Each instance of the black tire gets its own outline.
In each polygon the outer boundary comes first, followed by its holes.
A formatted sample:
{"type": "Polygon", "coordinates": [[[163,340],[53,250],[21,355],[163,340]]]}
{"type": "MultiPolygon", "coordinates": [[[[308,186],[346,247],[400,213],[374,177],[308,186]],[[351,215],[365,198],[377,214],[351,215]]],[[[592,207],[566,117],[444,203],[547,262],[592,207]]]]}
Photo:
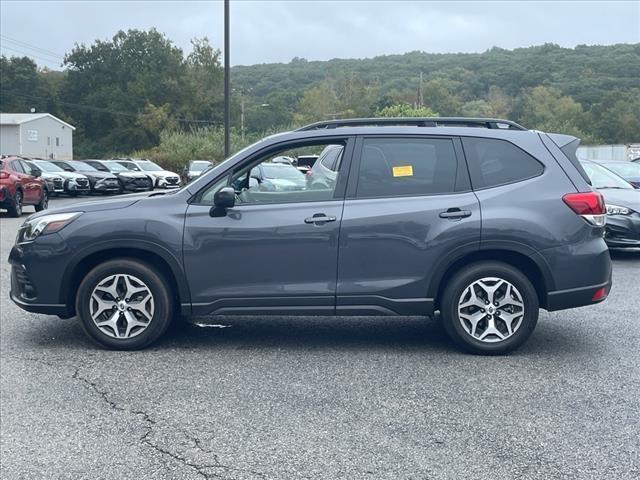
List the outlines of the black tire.
{"type": "MultiPolygon", "coordinates": [[[[519,270],[507,264],[495,261],[485,261],[472,264],[458,272],[451,278],[445,288],[441,301],[441,313],[443,326],[454,342],[464,349],[472,353],[486,355],[497,355],[506,353],[517,348],[525,342],[536,326],[539,314],[539,303],[537,294],[535,289],[527,277],[519,270]],[[492,342],[482,341],[471,335],[464,327],[459,315],[458,306],[466,289],[475,282],[486,277],[494,277],[505,280],[514,286],[520,294],[524,308],[524,315],[521,320],[514,322],[513,333],[504,340],[492,342]]],[[[507,327],[497,313],[495,317],[496,324],[503,330],[507,327]]],[[[475,312],[481,317],[485,310],[479,310],[475,312]]],[[[485,312],[489,312],[490,303],[485,312]]],[[[491,336],[495,339],[501,337],[491,336]]],[[[482,322],[487,320],[481,320],[478,325],[482,322]]]]}
{"type": "Polygon", "coordinates": [[[138,260],[130,258],[122,258],[105,262],[92,269],[84,278],[79,287],[76,299],[76,311],[85,332],[91,340],[103,347],[115,350],[136,350],[145,348],[160,338],[169,326],[172,320],[174,309],[171,293],[166,281],[154,268],[147,264],[138,260]],[[144,282],[153,296],[155,309],[146,329],[136,336],[129,338],[114,338],[104,333],[92,320],[90,312],[90,299],[95,287],[105,279],[114,274],[127,274],[132,275],[144,282]]]}
{"type": "Polygon", "coordinates": [[[7,209],[9,216],[14,217],[19,217],[22,215],[23,203],[23,195],[21,189],[16,189],[13,201],[8,206],[7,204],[7,209]]]}
{"type": "Polygon", "coordinates": [[[39,203],[35,205],[35,211],[38,212],[45,210],[48,208],[48,203],[49,197],[48,190],[44,189],[43,192],[43,197],[39,203]]]}

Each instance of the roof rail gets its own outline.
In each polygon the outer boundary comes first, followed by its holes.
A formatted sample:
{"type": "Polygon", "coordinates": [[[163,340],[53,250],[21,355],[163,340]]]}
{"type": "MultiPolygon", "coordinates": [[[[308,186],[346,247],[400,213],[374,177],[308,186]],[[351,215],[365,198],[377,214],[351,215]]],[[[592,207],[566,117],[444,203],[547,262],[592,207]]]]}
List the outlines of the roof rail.
{"type": "Polygon", "coordinates": [[[296,131],[305,131],[323,129],[332,129],[342,127],[375,126],[406,126],[429,127],[451,126],[458,127],[474,127],[494,129],[527,130],[526,128],[514,122],[502,119],[484,118],[448,117],[399,117],[395,118],[383,117],[381,118],[362,118],[330,120],[313,123],[297,129],[296,131]]]}

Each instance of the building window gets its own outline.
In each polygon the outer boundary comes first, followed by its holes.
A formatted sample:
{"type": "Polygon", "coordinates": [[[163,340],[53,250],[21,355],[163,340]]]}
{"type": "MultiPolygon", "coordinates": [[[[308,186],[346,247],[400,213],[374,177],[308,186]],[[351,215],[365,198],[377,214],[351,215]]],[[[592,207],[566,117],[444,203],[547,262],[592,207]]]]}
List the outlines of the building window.
{"type": "Polygon", "coordinates": [[[60,146],[60,141],[59,137],[56,137],[56,146],[60,147],[58,146],[60,146]]]}

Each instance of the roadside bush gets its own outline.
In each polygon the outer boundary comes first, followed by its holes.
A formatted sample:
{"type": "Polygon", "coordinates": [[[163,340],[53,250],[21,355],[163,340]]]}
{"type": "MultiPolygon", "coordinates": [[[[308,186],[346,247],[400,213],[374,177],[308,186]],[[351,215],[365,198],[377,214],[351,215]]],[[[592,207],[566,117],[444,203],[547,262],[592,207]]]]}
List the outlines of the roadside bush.
{"type": "MultiPolygon", "coordinates": [[[[160,141],[158,145],[149,149],[136,151],[127,156],[135,158],[147,158],[167,169],[176,172],[181,171],[188,161],[199,159],[208,160],[218,163],[224,159],[224,131],[222,127],[202,128],[189,131],[165,130],[160,134],[160,141]]],[[[257,134],[246,135],[243,141],[238,131],[232,130],[230,138],[231,154],[254,142],[263,135],[257,134]]]]}

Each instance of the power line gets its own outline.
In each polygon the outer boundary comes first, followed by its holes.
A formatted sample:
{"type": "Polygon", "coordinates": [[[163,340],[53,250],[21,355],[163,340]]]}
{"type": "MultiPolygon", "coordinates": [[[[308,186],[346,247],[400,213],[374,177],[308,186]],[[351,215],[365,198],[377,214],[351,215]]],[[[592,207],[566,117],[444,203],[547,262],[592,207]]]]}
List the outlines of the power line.
{"type": "Polygon", "coordinates": [[[5,35],[1,34],[0,33],[0,37],[6,41],[12,43],[21,47],[40,52],[48,56],[52,56],[58,59],[62,58],[65,56],[60,54],[28,43],[20,40],[14,39],[5,35]]]}
{"type": "MultiPolygon", "coordinates": [[[[3,95],[25,98],[35,100],[49,101],[53,100],[58,104],[70,107],[94,111],[101,113],[108,113],[108,114],[125,116],[137,118],[139,114],[131,112],[126,112],[108,109],[106,108],[61,101],[48,98],[15,92],[11,92],[7,90],[0,90],[3,95]]],[[[223,123],[219,121],[215,121],[195,119],[176,118],[172,118],[172,120],[183,123],[209,124],[213,125],[223,123]]]]}
{"type": "Polygon", "coordinates": [[[3,45],[0,48],[12,51],[28,57],[32,57],[51,64],[55,64],[58,65],[62,63],[61,61],[58,61],[46,58],[41,57],[32,53],[23,51],[3,45]]]}

